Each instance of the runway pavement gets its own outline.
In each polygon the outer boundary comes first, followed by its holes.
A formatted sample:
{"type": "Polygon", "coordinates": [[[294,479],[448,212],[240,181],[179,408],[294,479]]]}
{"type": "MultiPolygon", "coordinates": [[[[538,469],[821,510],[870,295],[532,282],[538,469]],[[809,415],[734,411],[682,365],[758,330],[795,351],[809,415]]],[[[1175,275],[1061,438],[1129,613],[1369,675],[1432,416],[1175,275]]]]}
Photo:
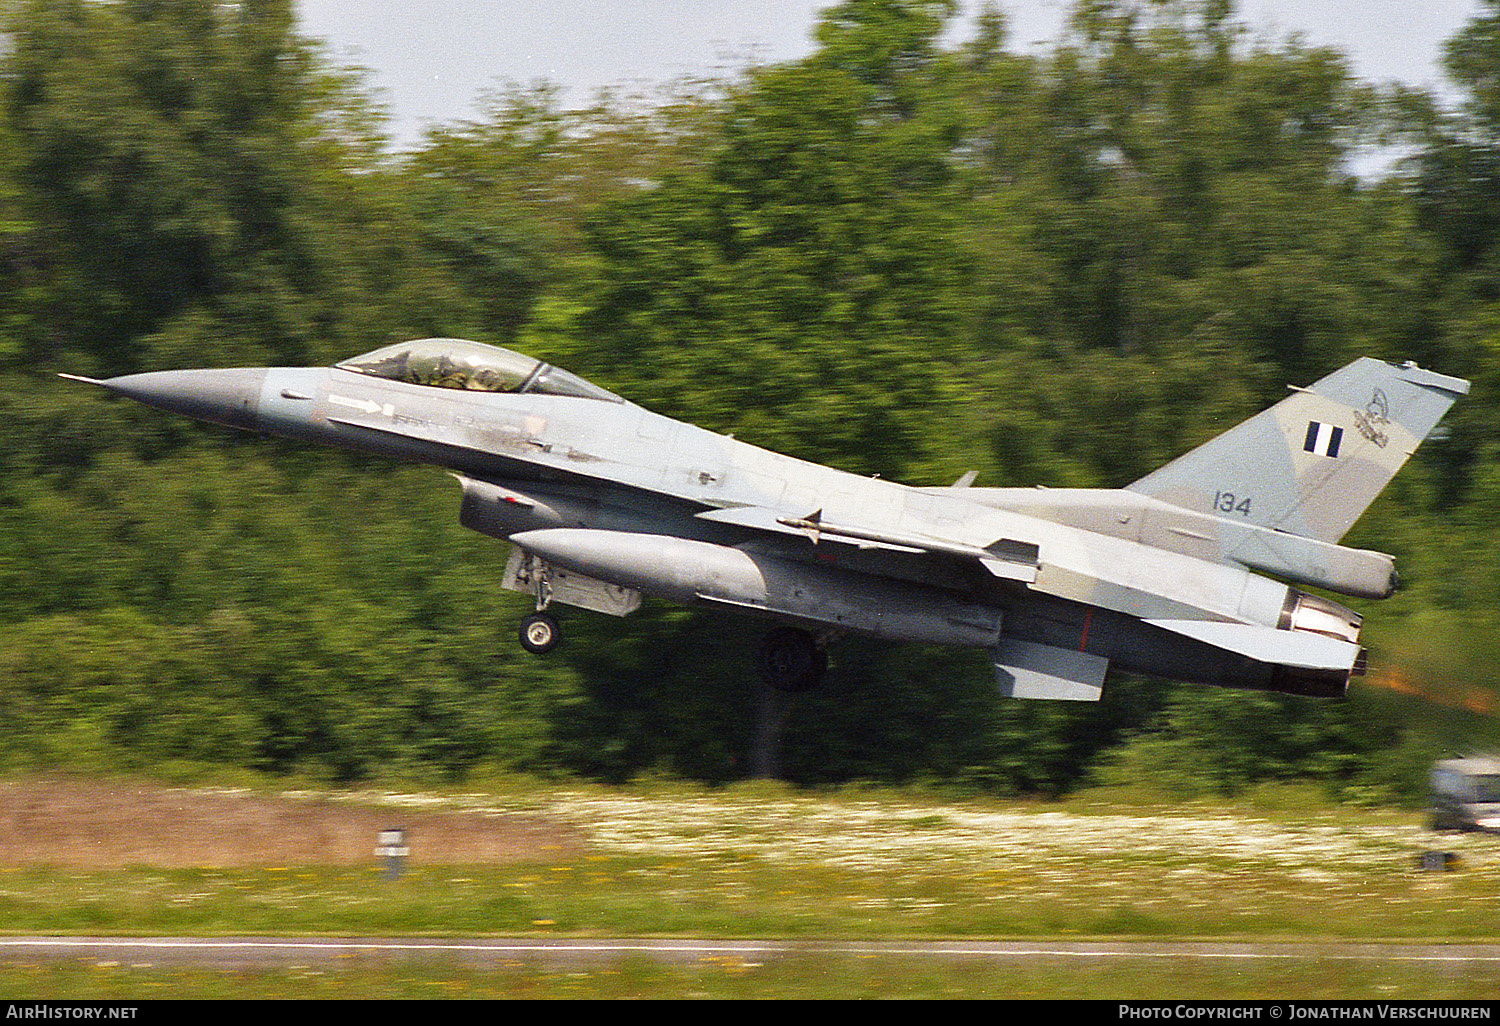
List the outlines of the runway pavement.
{"type": "Polygon", "coordinates": [[[230,969],[383,965],[404,962],[452,962],[485,968],[534,963],[565,965],[606,963],[632,957],[684,964],[730,961],[750,964],[797,956],[817,956],[931,959],[987,959],[999,962],[1041,959],[1075,963],[1139,960],[1282,960],[1449,964],[1500,963],[1500,944],[1302,942],[1286,943],[1038,940],[1034,941],[961,941],[733,940],[639,938],[535,938],[135,937],[0,937],[0,962],[27,963],[62,959],[137,967],[178,966],[230,969]]]}

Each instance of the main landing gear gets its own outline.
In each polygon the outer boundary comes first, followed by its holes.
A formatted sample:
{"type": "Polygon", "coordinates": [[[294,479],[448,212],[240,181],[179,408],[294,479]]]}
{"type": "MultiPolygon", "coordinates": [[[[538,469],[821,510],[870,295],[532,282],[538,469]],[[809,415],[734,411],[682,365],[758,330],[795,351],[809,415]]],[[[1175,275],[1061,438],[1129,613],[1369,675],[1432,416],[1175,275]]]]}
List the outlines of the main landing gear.
{"type": "Polygon", "coordinates": [[[817,686],[826,673],[828,666],[827,651],[813,634],[805,630],[791,627],[776,627],[766,634],[756,654],[756,667],[763,681],[772,687],[782,691],[795,693],[809,690],[817,686]]]}
{"type": "Polygon", "coordinates": [[[829,667],[826,646],[831,636],[828,632],[816,635],[806,630],[782,625],[767,631],[755,655],[755,664],[763,684],[758,690],[755,734],[751,752],[753,777],[757,779],[778,779],[781,775],[778,751],[781,731],[795,702],[795,694],[811,690],[819,684],[829,667]]]}

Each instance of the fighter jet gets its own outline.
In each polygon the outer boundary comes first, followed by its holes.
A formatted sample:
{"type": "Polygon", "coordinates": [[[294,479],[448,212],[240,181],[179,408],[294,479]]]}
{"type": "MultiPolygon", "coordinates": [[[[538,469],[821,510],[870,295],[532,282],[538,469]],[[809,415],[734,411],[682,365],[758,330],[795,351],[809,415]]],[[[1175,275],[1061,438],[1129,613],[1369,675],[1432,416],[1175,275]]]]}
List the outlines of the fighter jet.
{"type": "Polygon", "coordinates": [[[949,487],[917,487],[852,474],[773,452],[651,412],[572,373],[514,351],[461,339],[431,338],[393,344],[329,367],[172,370],[85,381],[154,407],[228,426],[430,464],[449,470],[461,485],[460,523],[513,545],[500,585],[534,597],[536,610],[519,625],[519,642],[532,653],[548,652],[561,638],[554,603],[620,616],[636,611],[644,596],[762,618],[773,623],[754,657],[765,682],[791,692],[815,686],[827,668],[827,645],[846,635],[984,648],[990,655],[1002,695],[1030,699],[1098,700],[1110,667],[1162,678],[1307,696],[1338,697],[1365,665],[1360,615],[1297,584],[1368,599],[1389,597],[1397,582],[1392,556],[1336,544],[1469,384],[1416,366],[1360,358],[1121,490],[974,487],[971,472],[949,487]]]}

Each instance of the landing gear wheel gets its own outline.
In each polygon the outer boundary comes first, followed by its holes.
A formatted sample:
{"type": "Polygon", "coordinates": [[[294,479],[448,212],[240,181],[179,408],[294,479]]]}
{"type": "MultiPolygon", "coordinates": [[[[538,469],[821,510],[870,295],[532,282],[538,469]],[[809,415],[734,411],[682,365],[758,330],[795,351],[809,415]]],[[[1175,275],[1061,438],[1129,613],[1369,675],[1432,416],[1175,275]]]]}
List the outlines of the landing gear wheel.
{"type": "Polygon", "coordinates": [[[756,667],[763,680],[776,689],[789,692],[802,692],[812,689],[821,681],[827,670],[827,652],[817,645],[812,635],[806,631],[788,627],[774,629],[767,633],[757,653],[756,667]]]}
{"type": "Polygon", "coordinates": [[[559,625],[555,618],[545,613],[537,613],[525,618],[521,623],[518,634],[519,643],[527,651],[538,655],[547,653],[557,646],[561,639],[559,625]]]}

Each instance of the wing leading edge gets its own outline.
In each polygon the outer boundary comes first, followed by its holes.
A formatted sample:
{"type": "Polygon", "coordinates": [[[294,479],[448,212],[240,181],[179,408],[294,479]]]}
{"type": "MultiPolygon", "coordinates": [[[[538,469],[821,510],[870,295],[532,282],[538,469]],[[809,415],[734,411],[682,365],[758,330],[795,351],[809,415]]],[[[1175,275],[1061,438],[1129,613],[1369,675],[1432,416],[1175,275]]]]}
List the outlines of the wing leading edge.
{"type": "Polygon", "coordinates": [[[704,511],[696,515],[700,519],[809,538],[816,544],[825,539],[833,542],[906,553],[931,553],[977,561],[986,571],[997,578],[1030,584],[1035,582],[1039,568],[1039,546],[1035,543],[1001,538],[984,547],[922,534],[882,531],[824,520],[821,510],[800,518],[782,516],[776,511],[762,507],[744,506],[704,511]]]}

